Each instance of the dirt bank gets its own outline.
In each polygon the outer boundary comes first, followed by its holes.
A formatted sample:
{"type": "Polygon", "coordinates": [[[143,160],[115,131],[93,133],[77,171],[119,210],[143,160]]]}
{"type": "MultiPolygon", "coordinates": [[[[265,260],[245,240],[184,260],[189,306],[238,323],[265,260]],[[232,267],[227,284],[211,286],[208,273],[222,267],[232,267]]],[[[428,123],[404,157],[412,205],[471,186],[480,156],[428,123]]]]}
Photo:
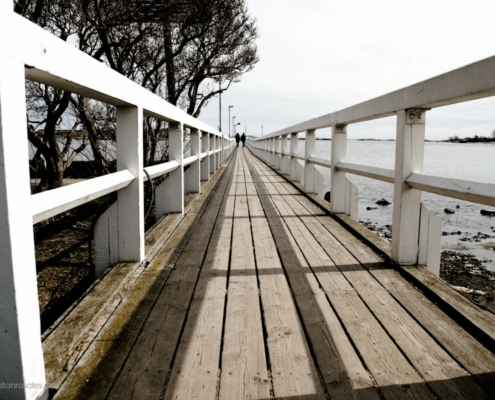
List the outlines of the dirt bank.
{"type": "MultiPolygon", "coordinates": [[[[486,309],[495,314],[495,272],[487,270],[482,261],[467,252],[447,251],[442,251],[441,257],[440,278],[446,282],[453,288],[467,298],[482,308],[486,309]]],[[[378,233],[385,239],[390,241],[391,237],[390,225],[387,225],[382,227],[369,221],[359,221],[369,229],[378,233]]],[[[477,242],[490,236],[479,233],[463,239],[463,241],[472,241],[477,242]]],[[[443,236],[448,235],[457,234],[455,232],[443,232],[443,236]]]]}

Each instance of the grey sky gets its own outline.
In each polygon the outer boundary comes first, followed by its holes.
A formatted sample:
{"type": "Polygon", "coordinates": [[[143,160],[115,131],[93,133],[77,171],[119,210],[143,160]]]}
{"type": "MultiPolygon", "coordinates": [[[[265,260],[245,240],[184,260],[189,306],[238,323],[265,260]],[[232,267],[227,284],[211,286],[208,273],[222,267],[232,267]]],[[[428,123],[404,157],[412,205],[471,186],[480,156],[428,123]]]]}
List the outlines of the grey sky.
{"type": "MultiPolygon", "coordinates": [[[[244,121],[246,117],[248,134],[260,135],[262,124],[266,134],[324,114],[330,113],[494,55],[495,51],[493,20],[495,5],[492,0],[414,0],[344,0],[336,1],[314,0],[248,0],[250,13],[257,18],[260,35],[258,42],[260,61],[253,70],[245,75],[240,83],[233,85],[222,97],[222,131],[228,134],[228,105],[234,105],[232,112],[242,124],[239,128],[244,131],[244,121]]],[[[451,136],[489,135],[495,127],[495,97],[433,110],[427,114],[427,139],[445,139],[451,136]]],[[[365,137],[394,138],[395,117],[350,126],[349,133],[351,138],[365,137]]],[[[200,118],[212,126],[218,126],[218,97],[203,111],[200,118]]],[[[324,131],[317,136],[329,136],[324,131]]]]}

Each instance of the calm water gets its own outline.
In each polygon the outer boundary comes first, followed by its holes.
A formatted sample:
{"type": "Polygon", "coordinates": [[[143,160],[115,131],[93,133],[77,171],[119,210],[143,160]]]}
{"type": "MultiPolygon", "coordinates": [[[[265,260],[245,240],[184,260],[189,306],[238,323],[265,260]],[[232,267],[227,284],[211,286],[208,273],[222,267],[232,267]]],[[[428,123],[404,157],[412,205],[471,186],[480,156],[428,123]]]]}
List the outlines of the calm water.
{"type": "MultiPolygon", "coordinates": [[[[493,209],[486,206],[426,193],[422,193],[422,201],[427,207],[442,219],[444,232],[462,231],[461,235],[442,236],[442,248],[448,250],[467,251],[475,255],[481,260],[486,259],[485,264],[489,269],[495,270],[495,251],[483,248],[482,243],[495,241],[495,217],[487,217],[480,214],[480,209],[493,209]],[[492,236],[479,242],[469,242],[460,240],[461,238],[478,234],[478,232],[492,236]],[[446,207],[455,209],[456,214],[447,214],[443,211],[446,207]]],[[[495,144],[466,144],[426,142],[425,150],[424,174],[495,184],[495,144]]],[[[393,202],[393,186],[388,183],[348,174],[348,178],[359,188],[359,221],[371,221],[380,226],[392,225],[392,205],[367,211],[366,207],[375,206],[374,202],[383,197],[393,202]]],[[[348,140],[347,162],[391,169],[394,169],[395,141],[368,141],[348,140]]],[[[316,157],[330,159],[331,141],[316,141],[316,157]]],[[[317,167],[325,176],[325,192],[330,189],[330,171],[322,167],[317,167]]],[[[304,141],[299,141],[299,153],[304,155],[304,141]]]]}

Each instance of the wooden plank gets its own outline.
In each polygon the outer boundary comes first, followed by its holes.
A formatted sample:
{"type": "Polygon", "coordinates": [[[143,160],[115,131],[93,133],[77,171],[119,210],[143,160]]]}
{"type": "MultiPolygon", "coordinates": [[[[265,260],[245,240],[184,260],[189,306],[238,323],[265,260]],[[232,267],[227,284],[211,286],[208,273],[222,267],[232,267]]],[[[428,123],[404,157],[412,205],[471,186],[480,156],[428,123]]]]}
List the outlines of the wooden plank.
{"type": "MultiPolygon", "coordinates": [[[[300,397],[307,399],[321,399],[325,398],[313,360],[305,338],[304,330],[299,319],[295,305],[290,292],[271,232],[258,196],[248,196],[249,213],[251,220],[253,241],[256,251],[256,263],[258,270],[262,304],[267,334],[267,343],[271,367],[274,395],[281,398],[300,397]]],[[[246,170],[247,175],[252,179],[251,174],[246,170]]]]}
{"type": "Polygon", "coordinates": [[[235,202],[231,265],[228,287],[228,296],[225,320],[224,343],[221,365],[220,399],[243,399],[269,398],[269,381],[260,311],[259,294],[256,277],[255,264],[249,224],[246,193],[244,182],[244,174],[237,168],[237,188],[235,202]]]}
{"type": "Polygon", "coordinates": [[[223,184],[221,178],[228,179],[231,170],[231,166],[225,173],[218,174],[213,177],[202,197],[189,212],[177,229],[160,251],[158,255],[143,273],[135,285],[130,288],[128,294],[122,297],[122,303],[115,311],[101,331],[56,394],[55,399],[67,399],[71,398],[86,399],[95,399],[106,398],[130,351],[157,298],[161,291],[171,270],[169,266],[175,264],[195,228],[198,224],[213,196],[218,181],[221,181],[218,187],[220,191],[223,184]]]}
{"type": "MultiPolygon", "coordinates": [[[[328,302],[324,292],[320,287],[293,238],[264,192],[264,188],[258,179],[258,186],[260,190],[260,197],[276,244],[291,286],[301,317],[305,324],[308,336],[327,391],[331,398],[344,398],[377,399],[378,395],[370,378],[328,302]]],[[[252,220],[253,231],[256,218],[252,220]]],[[[255,238],[260,234],[257,228],[255,238]]]]}
{"type": "Polygon", "coordinates": [[[195,399],[214,398],[217,390],[217,371],[219,366],[227,280],[227,274],[229,263],[233,216],[236,185],[235,180],[230,183],[216,222],[202,271],[196,287],[187,320],[167,386],[164,399],[195,399]]]}
{"type": "MultiPolygon", "coordinates": [[[[357,239],[348,236],[343,228],[336,226],[328,229],[336,229],[336,232],[341,234],[340,239],[349,247],[353,247],[353,252],[362,264],[369,267],[370,272],[402,305],[414,318],[418,320],[427,331],[465,368],[469,371],[480,384],[490,395],[494,396],[494,355],[471,336],[467,332],[427,299],[394,271],[379,266],[381,261],[368,247],[363,247],[357,239]]],[[[283,185],[283,189],[292,193],[300,193],[291,185],[283,185]]],[[[309,209],[314,213],[322,213],[318,207],[313,206],[309,209]]],[[[273,182],[283,182],[279,177],[272,174],[273,182]]],[[[421,268],[419,273],[430,275],[421,268]]],[[[408,268],[416,270],[413,266],[408,268]]]]}
{"type": "Polygon", "coordinates": [[[402,279],[398,279],[397,272],[390,270],[370,271],[375,277],[408,311],[464,368],[472,374],[475,380],[479,382],[483,389],[493,397],[495,397],[495,355],[483,346],[421,293],[417,290],[411,290],[410,284],[402,279]]]}
{"type": "MultiPolygon", "coordinates": [[[[135,282],[135,275],[140,275],[143,270],[133,263],[118,265],[111,269],[102,281],[97,284],[102,285],[101,289],[90,290],[87,295],[65,313],[50,331],[45,334],[44,340],[45,352],[56,357],[46,357],[48,381],[51,387],[58,388],[63,381],[62,387],[56,393],[61,393],[63,398],[68,398],[79,391],[86,383],[101,358],[110,347],[114,340],[107,340],[103,342],[97,339],[92,342],[91,336],[100,336],[109,328],[115,340],[116,333],[124,329],[127,319],[131,313],[130,309],[135,309],[142,299],[140,296],[153,284],[148,281],[144,286],[142,277],[136,285],[138,289],[129,289],[135,282]],[[107,318],[106,324],[101,328],[96,326],[96,321],[107,318]],[[124,305],[128,296],[131,298],[131,304],[124,305]],[[71,338],[70,342],[61,338],[61,334],[66,338],[71,338]],[[120,321],[115,325],[111,324],[114,319],[120,321]],[[119,305],[115,298],[123,301],[119,305]],[[91,335],[84,335],[87,331],[91,331],[91,335]],[[127,268],[122,275],[122,267],[127,268]],[[66,394],[69,387],[71,395],[66,394]],[[56,334],[50,339],[52,333],[56,334]]],[[[163,226],[175,229],[179,221],[175,218],[176,214],[162,220],[153,231],[162,230],[163,226]]],[[[222,174],[219,174],[198,201],[202,204],[207,204],[211,197],[212,190],[222,174]]],[[[176,233],[185,232],[192,227],[190,221],[200,218],[196,210],[186,219],[176,233]]],[[[168,240],[172,231],[163,234],[163,241],[168,240]]],[[[120,366],[107,369],[118,372],[120,366]]],[[[97,377],[103,375],[108,378],[107,374],[98,373],[97,377]]],[[[180,253],[180,250],[175,257],[174,262],[180,253]]],[[[175,243],[176,248],[183,249],[175,243]]],[[[201,206],[197,210],[203,212],[201,206]]],[[[134,320],[138,326],[140,323],[134,320]]]]}
{"type": "Polygon", "coordinates": [[[429,291],[465,321],[473,326],[473,331],[483,342],[488,347],[493,351],[495,350],[495,316],[489,312],[481,309],[477,306],[451,288],[444,282],[425,269],[415,266],[404,266],[400,269],[407,275],[429,291]]]}
{"type": "MultiPolygon", "coordinates": [[[[138,398],[142,399],[155,398],[161,394],[173,357],[196,282],[213,228],[213,224],[217,216],[226,188],[226,181],[223,180],[220,187],[216,190],[211,201],[202,216],[178,260],[137,339],[123,367],[121,372],[109,394],[109,398],[138,398]]],[[[159,259],[153,261],[159,262],[159,259]]]]}
{"type": "MultiPolygon", "coordinates": [[[[469,376],[467,372],[443,349],[434,340],[393,298],[359,263],[335,237],[312,217],[301,217],[301,224],[305,225],[336,264],[342,269],[343,273],[356,290],[360,296],[411,362],[440,398],[457,397],[466,397],[487,398],[487,396],[469,376]]],[[[350,234],[332,220],[334,226],[332,231],[338,231],[342,238],[348,239],[350,234]]],[[[289,207],[283,212],[291,213],[297,206],[297,201],[289,197],[285,197],[289,207]]],[[[353,240],[353,247],[358,247],[358,240],[353,240]]],[[[299,198],[301,205],[309,201],[299,198]]],[[[376,255],[366,261],[376,261],[376,255]]],[[[380,270],[374,273],[379,274],[380,270]]]]}
{"type": "MultiPolygon", "coordinates": [[[[409,363],[354,290],[327,290],[327,294],[360,354],[385,396],[391,398],[432,398],[431,394],[421,378],[409,363]]],[[[311,266],[319,267],[324,264],[333,264],[332,260],[328,257],[322,259],[307,250],[319,247],[309,231],[301,224],[296,223],[295,219],[288,219],[285,215],[291,215],[290,206],[286,205],[284,209],[279,209],[279,213],[284,219],[291,233],[299,229],[302,235],[294,236],[301,250],[311,266]]],[[[292,196],[272,196],[273,202],[278,202],[277,206],[282,206],[283,202],[292,196]]],[[[267,188],[274,185],[270,183],[264,183],[267,188]]]]}

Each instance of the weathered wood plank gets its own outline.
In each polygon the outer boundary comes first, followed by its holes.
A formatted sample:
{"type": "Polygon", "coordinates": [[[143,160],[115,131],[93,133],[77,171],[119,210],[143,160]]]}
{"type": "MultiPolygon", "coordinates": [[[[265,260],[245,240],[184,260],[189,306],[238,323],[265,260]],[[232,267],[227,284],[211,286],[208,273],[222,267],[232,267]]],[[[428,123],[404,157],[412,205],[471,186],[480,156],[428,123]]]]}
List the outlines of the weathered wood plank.
{"type": "MultiPolygon", "coordinates": [[[[171,270],[170,266],[175,264],[199,220],[213,196],[217,183],[227,171],[216,175],[212,179],[204,194],[190,211],[174,233],[161,249],[159,254],[142,274],[135,285],[131,287],[127,294],[122,297],[122,302],[99,332],[95,340],[89,345],[88,349],[64,382],[56,394],[55,399],[67,399],[76,397],[82,399],[94,399],[105,398],[128,355],[145,321],[171,270]]],[[[105,298],[105,294],[100,294],[99,298],[105,298]]]]}
{"type": "Polygon", "coordinates": [[[249,225],[246,191],[243,174],[237,168],[237,188],[235,202],[231,265],[228,287],[228,295],[225,321],[224,342],[221,366],[220,399],[255,399],[270,398],[269,385],[261,317],[259,298],[259,291],[256,278],[255,263],[249,225]]]}
{"type": "MultiPolygon", "coordinates": [[[[479,399],[488,397],[471,378],[468,373],[457,364],[435,341],[393,298],[360,264],[344,246],[326,229],[312,217],[301,217],[298,224],[303,225],[314,235],[318,242],[313,244],[315,247],[319,243],[338,266],[366,304],[398,345],[414,366],[433,389],[441,398],[474,396],[479,399]]],[[[287,196],[283,198],[289,205],[284,212],[303,215],[313,206],[302,209],[297,208],[310,202],[303,198],[295,199],[287,196]]],[[[327,223],[332,225],[332,232],[338,232],[340,238],[351,244],[353,248],[364,246],[359,242],[334,221],[327,217],[322,217],[331,220],[327,223]]],[[[369,262],[376,262],[377,257],[373,254],[365,260],[369,262]]],[[[380,274],[380,270],[376,270],[374,274],[380,274]]]]}
{"type": "Polygon", "coordinates": [[[272,204],[264,192],[264,187],[258,179],[261,200],[276,244],[291,286],[301,317],[304,322],[325,386],[331,398],[377,399],[378,395],[373,387],[373,383],[352,346],[340,323],[329,304],[324,293],[320,288],[305,259],[291,235],[272,204]]]}
{"type": "Polygon", "coordinates": [[[195,290],[188,317],[166,389],[164,399],[195,399],[214,398],[217,390],[217,372],[219,365],[227,279],[227,274],[229,263],[232,223],[236,187],[235,176],[231,177],[235,179],[229,185],[220,210],[209,245],[203,268],[195,290]]]}
{"type": "MultiPolygon", "coordinates": [[[[399,398],[409,397],[422,398],[432,397],[424,382],[387,334],[354,290],[327,290],[327,294],[355,345],[386,397],[399,398]]],[[[310,265],[317,267],[326,264],[332,265],[333,261],[327,256],[320,254],[316,258],[314,252],[307,250],[318,248],[319,244],[314,239],[311,234],[297,218],[285,218],[289,215],[294,215],[290,204],[279,210],[291,233],[298,230],[302,233],[294,237],[310,265]]],[[[284,202],[293,197],[272,195],[273,200],[280,207],[284,206],[284,202]]],[[[271,183],[265,182],[268,191],[273,193],[278,189],[271,183]]]]}
{"type": "MultiPolygon", "coordinates": [[[[258,269],[262,303],[267,333],[267,342],[272,374],[273,387],[275,396],[283,398],[298,397],[321,399],[325,398],[311,354],[307,344],[303,328],[299,319],[295,305],[290,292],[271,232],[258,196],[252,195],[248,197],[249,213],[251,220],[253,240],[256,251],[256,263],[258,269]]],[[[246,170],[246,182],[248,175],[252,181],[251,174],[246,170]]]]}
{"type": "Polygon", "coordinates": [[[418,290],[411,290],[410,284],[401,279],[396,279],[397,272],[390,270],[382,270],[379,274],[372,273],[376,278],[401,304],[464,368],[472,374],[475,380],[479,382],[483,389],[493,397],[495,397],[495,356],[470,335],[461,327],[444,313],[418,290]]]}
{"type": "MultiPolygon", "coordinates": [[[[150,313],[127,359],[117,380],[110,393],[108,398],[153,398],[160,395],[163,388],[187,311],[189,303],[209,240],[213,228],[213,224],[220,206],[226,186],[225,180],[223,180],[205,211],[178,260],[158,299],[150,313]]],[[[160,263],[159,258],[153,262],[160,263]]]]}

